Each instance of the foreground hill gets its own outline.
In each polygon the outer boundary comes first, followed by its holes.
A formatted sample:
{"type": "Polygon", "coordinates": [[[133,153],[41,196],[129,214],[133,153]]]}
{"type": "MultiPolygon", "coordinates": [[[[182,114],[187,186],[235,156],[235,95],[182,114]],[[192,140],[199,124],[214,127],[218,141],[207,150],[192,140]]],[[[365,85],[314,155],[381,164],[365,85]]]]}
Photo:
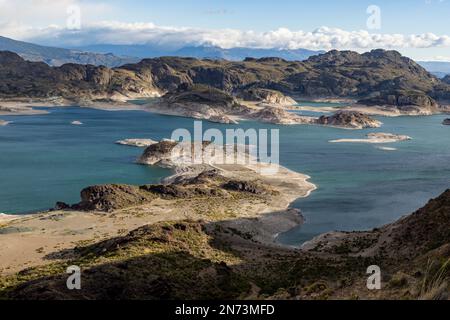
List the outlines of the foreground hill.
{"type": "Polygon", "coordinates": [[[38,45],[26,42],[14,40],[12,39],[0,36],[0,50],[15,52],[25,59],[31,61],[44,62],[52,66],[59,66],[66,63],[73,63],[99,65],[104,65],[110,67],[115,67],[132,62],[137,62],[138,58],[129,58],[116,56],[110,53],[101,54],[78,50],[72,50],[38,45]]]}
{"type": "Polygon", "coordinates": [[[277,58],[248,58],[241,62],[233,62],[221,60],[200,60],[192,58],[167,57],[143,60],[136,64],[128,64],[118,68],[97,67],[90,65],[66,64],[60,67],[50,67],[42,63],[27,62],[12,52],[0,52],[0,97],[5,98],[23,97],[32,98],[41,98],[60,97],[73,100],[120,99],[159,95],[176,90],[181,84],[204,84],[234,94],[257,88],[276,90],[290,96],[306,98],[348,98],[359,100],[363,105],[395,107],[407,113],[428,114],[440,111],[440,104],[450,100],[450,86],[429,73],[413,61],[394,51],[375,50],[364,54],[348,51],[331,51],[322,55],[314,56],[303,62],[292,62],[277,58]]]}

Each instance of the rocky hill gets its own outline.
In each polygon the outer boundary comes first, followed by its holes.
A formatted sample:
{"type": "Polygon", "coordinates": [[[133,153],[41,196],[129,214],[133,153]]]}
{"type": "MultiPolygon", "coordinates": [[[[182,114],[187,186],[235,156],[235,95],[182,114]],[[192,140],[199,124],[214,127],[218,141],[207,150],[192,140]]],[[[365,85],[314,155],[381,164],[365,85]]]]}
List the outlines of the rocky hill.
{"type": "Polygon", "coordinates": [[[115,67],[132,62],[136,62],[140,59],[128,57],[121,57],[108,53],[103,54],[99,53],[89,52],[81,50],[74,50],[38,45],[26,42],[14,40],[12,39],[0,36],[0,51],[9,51],[17,53],[26,60],[38,62],[44,62],[52,66],[60,66],[66,63],[73,63],[99,65],[104,65],[110,67],[115,67]]]}
{"type": "Polygon", "coordinates": [[[375,50],[364,54],[348,51],[333,51],[310,58],[302,62],[287,61],[280,58],[248,58],[241,62],[233,62],[221,60],[200,60],[192,58],[167,57],[143,60],[136,64],[129,64],[114,69],[84,65],[67,64],[60,67],[52,68],[42,63],[31,63],[10,52],[0,52],[0,97],[47,97],[58,96],[74,99],[88,99],[145,96],[158,93],[163,94],[169,91],[175,91],[182,84],[203,84],[219,89],[231,94],[241,94],[247,90],[264,89],[276,90],[286,95],[306,98],[317,97],[332,97],[356,99],[367,105],[388,105],[406,110],[410,107],[436,112],[440,109],[438,101],[450,99],[450,85],[439,80],[413,61],[394,51],[375,50]]]}

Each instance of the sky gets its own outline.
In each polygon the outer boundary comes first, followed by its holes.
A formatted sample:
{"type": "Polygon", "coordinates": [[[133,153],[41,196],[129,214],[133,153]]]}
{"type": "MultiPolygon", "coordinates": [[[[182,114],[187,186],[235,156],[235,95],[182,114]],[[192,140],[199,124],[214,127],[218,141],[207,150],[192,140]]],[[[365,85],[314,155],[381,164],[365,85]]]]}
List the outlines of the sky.
{"type": "Polygon", "coordinates": [[[301,48],[326,50],[335,49],[347,49],[362,52],[375,48],[394,49],[417,60],[441,60],[450,61],[450,0],[307,0],[244,0],[167,0],[161,1],[145,0],[90,0],[0,0],[0,35],[22,40],[63,47],[99,44],[155,44],[167,47],[179,47],[187,45],[217,45],[223,47],[245,46],[249,47],[294,49],[301,48]]]}

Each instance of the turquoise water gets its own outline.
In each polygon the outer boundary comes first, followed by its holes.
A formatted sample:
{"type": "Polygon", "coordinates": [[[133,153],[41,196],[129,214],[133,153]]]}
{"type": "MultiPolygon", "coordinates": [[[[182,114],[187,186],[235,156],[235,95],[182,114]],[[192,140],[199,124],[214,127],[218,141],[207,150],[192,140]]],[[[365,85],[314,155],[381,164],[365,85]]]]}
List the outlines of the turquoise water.
{"type": "MultiPolygon", "coordinates": [[[[280,128],[280,162],[288,168],[310,175],[318,188],[310,197],[296,201],[294,206],[301,209],[306,218],[306,225],[281,235],[278,241],[295,246],[318,234],[333,230],[363,230],[383,225],[417,209],[450,186],[450,127],[440,125],[445,116],[417,117],[379,118],[384,124],[383,128],[366,130],[346,130],[315,126],[277,126],[246,121],[238,125],[223,125],[204,122],[204,128],[280,128]],[[383,151],[370,144],[330,144],[328,140],[344,138],[361,138],[370,132],[387,132],[410,135],[414,140],[386,145],[398,149],[395,151],[383,151]]],[[[56,201],[75,202],[79,201],[79,191],[89,185],[108,183],[127,183],[134,184],[153,183],[170,174],[168,170],[156,167],[138,165],[133,162],[143,151],[138,148],[115,145],[116,140],[128,138],[149,138],[156,139],[169,138],[174,129],[185,128],[192,130],[193,119],[166,116],[137,111],[120,111],[112,112],[82,108],[50,108],[50,114],[30,116],[0,116],[0,119],[14,122],[0,129],[0,213],[22,213],[53,207],[56,201]],[[69,125],[75,119],[85,124],[81,126],[69,125]]]]}

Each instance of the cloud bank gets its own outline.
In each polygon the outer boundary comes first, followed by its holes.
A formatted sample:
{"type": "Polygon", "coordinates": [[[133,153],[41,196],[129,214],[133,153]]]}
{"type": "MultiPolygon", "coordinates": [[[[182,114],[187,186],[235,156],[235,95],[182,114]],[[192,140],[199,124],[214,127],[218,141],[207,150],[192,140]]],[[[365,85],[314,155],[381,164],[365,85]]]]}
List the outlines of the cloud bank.
{"type": "Polygon", "coordinates": [[[126,23],[111,21],[104,21],[84,25],[78,30],[70,30],[64,27],[53,25],[44,28],[28,27],[12,24],[0,25],[0,31],[2,35],[25,40],[30,40],[53,45],[79,46],[97,44],[149,44],[172,47],[181,47],[187,45],[213,45],[225,48],[238,47],[295,49],[301,48],[314,49],[338,49],[405,48],[422,48],[445,47],[450,46],[450,36],[430,33],[408,35],[372,33],[365,30],[355,31],[348,31],[336,28],[321,27],[313,31],[294,31],[284,28],[266,32],[245,31],[233,29],[224,29],[220,30],[158,26],[152,23],[126,23]]]}
{"type": "MultiPolygon", "coordinates": [[[[231,29],[204,29],[161,26],[150,23],[127,23],[116,21],[109,21],[124,9],[104,0],[0,0],[0,35],[20,40],[27,40],[55,46],[82,46],[96,44],[149,44],[175,48],[190,45],[213,45],[225,48],[238,47],[295,49],[301,48],[326,50],[333,49],[343,49],[366,50],[374,48],[399,49],[438,48],[450,47],[450,36],[430,33],[406,35],[402,34],[387,34],[374,31],[369,32],[365,30],[349,31],[336,28],[321,27],[313,31],[293,30],[282,28],[265,32],[260,32],[231,29]],[[69,14],[68,8],[77,5],[82,13],[80,30],[70,30],[67,26],[69,14]],[[99,12],[105,21],[98,21],[99,12]]],[[[224,13],[214,11],[210,14],[224,13]]]]}

